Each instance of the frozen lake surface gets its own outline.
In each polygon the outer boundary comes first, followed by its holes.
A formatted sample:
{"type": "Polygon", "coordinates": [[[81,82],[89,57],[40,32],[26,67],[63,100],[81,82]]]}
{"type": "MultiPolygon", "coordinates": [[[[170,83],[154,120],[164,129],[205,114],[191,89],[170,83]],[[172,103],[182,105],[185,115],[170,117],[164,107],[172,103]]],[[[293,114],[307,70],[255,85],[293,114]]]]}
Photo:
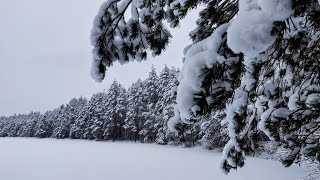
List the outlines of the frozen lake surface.
{"type": "Polygon", "coordinates": [[[99,142],[79,140],[32,139],[16,138],[0,138],[0,179],[3,180],[300,180],[304,173],[303,169],[296,166],[285,168],[278,162],[253,158],[248,158],[245,167],[228,175],[223,174],[219,169],[220,157],[219,153],[194,148],[190,149],[167,146],[145,144],[125,142],[99,142]]]}

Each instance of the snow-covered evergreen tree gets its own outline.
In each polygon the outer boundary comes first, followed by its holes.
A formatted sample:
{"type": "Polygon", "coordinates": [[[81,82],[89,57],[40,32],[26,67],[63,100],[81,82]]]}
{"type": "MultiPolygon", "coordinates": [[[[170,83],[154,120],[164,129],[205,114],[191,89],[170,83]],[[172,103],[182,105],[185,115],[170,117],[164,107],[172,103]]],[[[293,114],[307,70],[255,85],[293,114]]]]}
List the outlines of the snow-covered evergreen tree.
{"type": "Polygon", "coordinates": [[[159,99],[159,90],[158,81],[159,79],[157,75],[156,70],[154,67],[152,67],[148,77],[144,82],[143,81],[144,85],[143,97],[147,107],[145,113],[144,111],[142,115],[144,116],[145,121],[141,130],[139,133],[140,134],[144,137],[144,141],[147,142],[154,142],[156,134],[155,124],[156,122],[156,111],[155,106],[159,99]]]}
{"type": "Polygon", "coordinates": [[[113,141],[117,139],[122,139],[122,138],[124,131],[123,127],[126,116],[126,90],[116,81],[114,81],[111,85],[108,91],[106,105],[105,103],[106,109],[106,113],[104,118],[106,119],[106,120],[104,124],[104,139],[113,140],[113,141]]]}
{"type": "Polygon", "coordinates": [[[199,136],[201,139],[199,140],[202,146],[208,149],[212,149],[221,148],[226,144],[229,139],[228,138],[227,128],[225,122],[225,113],[223,112],[214,112],[207,117],[203,117],[200,126],[199,136]]]}
{"type": "Polygon", "coordinates": [[[90,107],[89,108],[89,119],[87,123],[85,131],[84,138],[99,140],[103,140],[103,136],[104,132],[103,126],[106,119],[104,118],[106,113],[106,107],[107,102],[106,93],[104,92],[99,92],[101,93],[94,94],[90,100],[88,104],[92,106],[90,107]]]}
{"type": "Polygon", "coordinates": [[[83,108],[87,102],[87,99],[86,99],[82,97],[78,98],[75,98],[71,99],[71,100],[66,106],[66,116],[68,123],[67,127],[69,132],[69,136],[71,134],[70,132],[77,119],[83,108]]]}
{"type": "Polygon", "coordinates": [[[78,115],[75,120],[74,124],[71,125],[70,133],[69,137],[73,139],[79,139],[83,137],[85,127],[89,117],[88,118],[89,110],[89,105],[88,100],[84,98],[80,98],[79,100],[80,102],[78,108],[78,115]]]}
{"type": "Polygon", "coordinates": [[[169,42],[170,34],[161,23],[166,19],[172,27],[176,27],[189,10],[201,4],[205,7],[200,13],[196,29],[189,34],[195,43],[185,48],[184,65],[179,77],[179,84],[177,92],[177,104],[172,124],[176,127],[185,127],[181,122],[187,124],[198,123],[202,116],[226,109],[226,117],[230,139],[224,149],[224,159],[221,166],[227,174],[231,169],[236,169],[244,165],[244,154],[254,152],[258,138],[259,131],[263,132],[272,140],[276,141],[289,148],[291,152],[284,160],[284,165],[289,166],[302,154],[315,159],[320,160],[319,124],[320,90],[319,64],[320,12],[319,2],[315,0],[223,0],[212,1],[198,0],[157,0],[153,1],[125,0],[118,1],[108,1],[104,3],[95,19],[92,34],[92,43],[94,47],[94,57],[92,69],[92,76],[100,82],[104,77],[106,68],[110,66],[115,61],[126,62],[130,59],[140,60],[145,58],[147,49],[152,50],[155,55],[159,55],[169,42]],[[123,14],[130,6],[132,18],[126,21],[123,14]]]}
{"type": "Polygon", "coordinates": [[[46,138],[51,137],[51,133],[52,125],[50,121],[48,121],[48,120],[53,112],[52,111],[48,111],[42,115],[38,120],[35,125],[34,129],[35,131],[34,136],[37,137],[42,138],[46,138]]]}
{"type": "Polygon", "coordinates": [[[38,112],[32,112],[26,115],[27,116],[21,115],[21,121],[23,121],[19,128],[20,132],[17,133],[17,136],[24,137],[34,137],[35,135],[36,130],[35,127],[36,123],[41,119],[41,114],[38,112]]]}
{"type": "Polygon", "coordinates": [[[9,133],[9,129],[11,124],[10,125],[9,119],[10,119],[9,117],[5,117],[4,119],[3,117],[1,124],[0,137],[7,137],[9,133]]]}
{"type": "Polygon", "coordinates": [[[54,131],[56,128],[58,124],[57,120],[59,115],[61,112],[61,105],[60,107],[55,109],[51,111],[49,111],[45,114],[47,114],[46,118],[45,122],[46,121],[49,127],[48,132],[49,130],[50,137],[53,137],[54,131]]]}
{"type": "Polygon", "coordinates": [[[0,137],[5,137],[5,135],[3,134],[5,134],[3,129],[6,127],[7,127],[7,117],[3,116],[1,116],[0,119],[0,137]]]}
{"type": "Polygon", "coordinates": [[[174,89],[177,85],[177,72],[175,68],[169,69],[166,65],[162,71],[161,70],[160,77],[158,83],[158,85],[159,89],[158,89],[160,96],[159,100],[155,106],[155,113],[156,117],[155,128],[157,131],[156,138],[155,142],[159,144],[166,144],[170,141],[173,141],[174,133],[170,131],[167,125],[169,119],[174,116],[174,106],[176,97],[176,93],[174,89]]]}
{"type": "Polygon", "coordinates": [[[68,138],[69,136],[69,124],[66,113],[66,107],[67,106],[63,105],[59,107],[59,112],[56,118],[53,122],[54,122],[53,125],[54,129],[52,133],[52,137],[55,138],[68,138]]]}
{"type": "Polygon", "coordinates": [[[137,141],[141,141],[143,140],[141,136],[139,133],[141,130],[145,121],[143,114],[143,112],[147,112],[147,103],[144,96],[143,92],[144,88],[142,81],[139,79],[136,83],[132,84],[128,91],[128,110],[126,114],[126,117],[124,126],[127,138],[128,137],[132,140],[137,141]]]}
{"type": "Polygon", "coordinates": [[[71,101],[67,104],[65,106],[61,106],[58,115],[54,120],[54,128],[52,136],[56,138],[69,138],[69,137],[72,133],[71,134],[71,130],[73,131],[74,124],[76,123],[77,118],[78,118],[83,106],[85,105],[87,100],[86,99],[81,97],[80,99],[75,98],[71,99],[71,101]]]}
{"type": "Polygon", "coordinates": [[[117,115],[117,119],[116,126],[117,133],[115,137],[118,139],[123,140],[125,135],[124,131],[124,126],[126,117],[127,109],[127,91],[120,83],[118,84],[119,88],[119,94],[118,94],[116,102],[117,102],[115,107],[117,115]]]}

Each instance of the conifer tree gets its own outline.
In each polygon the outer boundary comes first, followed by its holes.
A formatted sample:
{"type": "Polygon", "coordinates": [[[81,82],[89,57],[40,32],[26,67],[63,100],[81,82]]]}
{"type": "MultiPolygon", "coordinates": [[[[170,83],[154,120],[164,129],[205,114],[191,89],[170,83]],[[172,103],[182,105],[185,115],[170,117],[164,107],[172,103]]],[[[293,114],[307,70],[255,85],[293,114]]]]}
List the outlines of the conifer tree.
{"type": "Polygon", "coordinates": [[[109,89],[108,88],[107,100],[105,105],[107,109],[106,110],[105,118],[106,120],[104,124],[104,139],[114,140],[122,138],[124,130],[123,128],[126,115],[126,90],[116,81],[114,81],[111,85],[109,89]]]}
{"type": "Polygon", "coordinates": [[[119,94],[116,101],[117,101],[116,107],[115,107],[117,115],[117,133],[118,139],[123,140],[124,138],[125,133],[124,132],[124,127],[126,116],[127,110],[127,91],[119,82],[119,94]]]}
{"type": "Polygon", "coordinates": [[[80,107],[78,116],[75,121],[75,123],[71,126],[70,133],[70,138],[76,139],[80,139],[84,137],[85,129],[87,124],[89,120],[90,105],[88,101],[85,98],[83,103],[84,103],[82,107],[80,107]]]}
{"type": "Polygon", "coordinates": [[[155,106],[159,99],[159,93],[158,78],[155,67],[152,67],[148,77],[144,82],[144,85],[143,98],[145,98],[146,106],[147,106],[146,110],[143,114],[145,121],[141,130],[139,133],[140,134],[144,137],[144,141],[154,142],[154,141],[156,134],[155,124],[156,120],[156,115],[155,106]]]}
{"type": "Polygon", "coordinates": [[[69,137],[71,133],[70,132],[75,122],[78,117],[82,106],[86,103],[86,99],[82,98],[77,99],[75,98],[71,99],[69,103],[64,106],[62,106],[58,116],[57,119],[54,119],[55,123],[55,128],[53,131],[53,137],[58,138],[69,138],[69,137]]]}
{"type": "Polygon", "coordinates": [[[0,137],[7,137],[8,135],[9,130],[10,126],[9,117],[6,117],[6,119],[5,117],[1,123],[0,137]]]}
{"type": "Polygon", "coordinates": [[[208,149],[212,149],[221,148],[227,143],[229,139],[228,136],[227,129],[225,121],[225,116],[226,116],[224,112],[214,112],[207,117],[203,117],[200,125],[200,129],[199,136],[201,139],[199,140],[202,146],[208,149]]]}
{"type": "Polygon", "coordinates": [[[169,119],[174,116],[174,107],[176,95],[174,90],[172,90],[176,87],[177,79],[176,80],[177,73],[175,69],[176,68],[169,69],[166,65],[162,71],[161,70],[160,77],[158,83],[160,98],[156,105],[155,106],[155,112],[156,118],[155,127],[157,131],[156,138],[155,142],[159,144],[166,144],[170,141],[173,141],[174,133],[170,131],[167,125],[169,119]]]}
{"type": "MultiPolygon", "coordinates": [[[[82,97],[78,98],[74,98],[67,104],[66,109],[66,117],[68,120],[66,121],[70,122],[68,124],[69,127],[67,128],[71,130],[72,126],[74,125],[81,112],[83,108],[87,102],[87,99],[82,97]]],[[[70,131],[69,133],[71,134],[70,131]]]]}
{"type": "Polygon", "coordinates": [[[59,139],[64,138],[68,138],[69,135],[68,120],[66,116],[66,107],[67,106],[63,105],[59,107],[59,112],[56,118],[53,122],[54,122],[54,129],[52,135],[53,138],[57,138],[59,139]]]}
{"type": "Polygon", "coordinates": [[[50,121],[48,121],[50,114],[51,116],[52,111],[48,111],[42,115],[38,120],[35,125],[35,132],[34,136],[37,137],[42,138],[46,138],[51,137],[51,133],[52,125],[50,121]]]}
{"type": "Polygon", "coordinates": [[[24,126],[21,126],[20,124],[21,132],[16,134],[18,135],[16,136],[25,137],[34,137],[36,131],[35,126],[38,120],[39,121],[41,118],[41,114],[38,112],[32,112],[25,116],[23,115],[21,115],[21,120],[24,122],[24,126]]]}
{"type": "Polygon", "coordinates": [[[144,1],[132,0],[123,0],[119,1],[108,1],[104,3],[95,19],[94,27],[92,33],[92,43],[94,47],[94,57],[92,69],[92,76],[100,82],[104,77],[106,68],[110,66],[115,61],[126,62],[130,59],[140,60],[146,58],[146,50],[151,49],[155,55],[159,55],[165,48],[171,36],[161,23],[166,19],[172,27],[176,27],[189,10],[201,4],[205,7],[200,13],[197,22],[197,28],[189,34],[195,43],[185,48],[184,66],[179,76],[179,84],[177,92],[177,103],[174,121],[176,127],[187,127],[180,122],[187,124],[198,123],[202,116],[225,109],[230,139],[224,149],[224,159],[221,166],[227,174],[231,169],[236,169],[244,165],[244,154],[254,152],[258,138],[259,131],[263,132],[271,139],[292,150],[283,161],[285,166],[289,166],[302,155],[320,160],[319,123],[320,91],[319,84],[319,53],[320,9],[319,2],[315,0],[272,0],[268,1],[254,0],[219,0],[215,1],[195,0],[144,1]],[[126,21],[123,13],[131,6],[132,18],[126,21]]]}
{"type": "Polygon", "coordinates": [[[7,126],[7,117],[5,116],[1,116],[0,119],[0,137],[4,137],[4,133],[3,129],[7,126]]]}
{"type": "Polygon", "coordinates": [[[104,132],[103,126],[106,120],[105,118],[106,110],[107,112],[106,106],[107,102],[106,93],[104,92],[99,92],[101,93],[94,94],[92,98],[90,100],[90,105],[93,107],[90,107],[89,114],[89,122],[87,123],[86,134],[87,138],[91,139],[92,138],[96,140],[103,140],[103,136],[104,132]]]}
{"type": "Polygon", "coordinates": [[[139,79],[136,83],[132,84],[128,91],[128,110],[126,114],[125,124],[124,127],[127,135],[131,140],[138,141],[142,141],[143,139],[141,135],[139,133],[141,130],[145,121],[143,114],[143,112],[146,112],[147,108],[145,98],[143,95],[143,84],[141,80],[139,79]]]}

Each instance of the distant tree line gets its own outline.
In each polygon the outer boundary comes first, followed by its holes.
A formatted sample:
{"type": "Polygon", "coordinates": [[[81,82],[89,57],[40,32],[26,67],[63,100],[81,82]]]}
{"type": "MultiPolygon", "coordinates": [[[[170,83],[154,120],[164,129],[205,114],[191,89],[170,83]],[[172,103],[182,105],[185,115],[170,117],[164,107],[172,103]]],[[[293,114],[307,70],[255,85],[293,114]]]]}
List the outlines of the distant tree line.
{"type": "Polygon", "coordinates": [[[167,124],[170,118],[174,117],[174,108],[176,96],[176,88],[178,84],[177,76],[178,70],[174,68],[169,69],[166,65],[158,77],[155,68],[152,68],[147,79],[143,80],[139,80],[131,85],[127,90],[118,82],[115,80],[107,91],[96,93],[88,100],[82,97],[78,98],[73,98],[67,105],[62,105],[58,108],[44,113],[34,112],[27,114],[17,114],[6,117],[0,117],[0,137],[28,137],[69,139],[84,139],[102,141],[108,140],[115,141],[129,140],[133,141],[162,144],[174,144],[188,146],[200,145],[210,149],[224,146],[228,139],[226,131],[226,125],[223,125],[223,120],[226,114],[217,112],[203,116],[197,123],[189,124],[175,124],[175,127],[170,129],[167,124]]]}

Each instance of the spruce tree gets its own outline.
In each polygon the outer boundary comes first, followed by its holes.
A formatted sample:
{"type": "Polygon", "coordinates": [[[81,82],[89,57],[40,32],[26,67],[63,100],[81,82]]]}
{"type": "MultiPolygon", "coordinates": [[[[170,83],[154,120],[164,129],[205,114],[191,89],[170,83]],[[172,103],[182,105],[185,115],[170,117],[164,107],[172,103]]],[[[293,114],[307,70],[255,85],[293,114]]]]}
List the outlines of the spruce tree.
{"type": "Polygon", "coordinates": [[[32,112],[26,115],[27,116],[21,115],[21,121],[23,121],[24,125],[19,127],[21,128],[21,132],[16,134],[18,135],[16,136],[25,137],[34,137],[35,135],[36,130],[35,127],[36,123],[40,120],[42,115],[38,112],[32,112]]]}
{"type": "Polygon", "coordinates": [[[107,120],[104,123],[104,139],[112,140],[114,141],[117,139],[122,139],[123,134],[124,130],[124,123],[126,116],[126,90],[116,81],[114,81],[108,90],[107,99],[105,106],[106,106],[106,113],[104,118],[107,120]]]}
{"type": "Polygon", "coordinates": [[[75,139],[79,139],[84,138],[85,129],[87,124],[89,120],[90,105],[88,101],[85,98],[85,101],[82,107],[80,107],[78,116],[75,121],[75,123],[71,126],[70,133],[70,138],[75,139]]]}
{"type": "Polygon", "coordinates": [[[54,121],[54,129],[52,135],[53,138],[63,139],[64,138],[68,138],[69,136],[69,124],[66,113],[66,107],[67,106],[63,105],[61,106],[60,106],[58,115],[54,121]]]}
{"type": "Polygon", "coordinates": [[[142,141],[143,137],[139,133],[142,129],[143,125],[145,122],[144,115],[143,117],[143,112],[146,112],[147,108],[145,98],[143,92],[143,84],[141,80],[139,79],[136,83],[132,84],[128,91],[128,110],[126,114],[125,124],[124,125],[125,131],[130,140],[138,141],[142,141]]]}
{"type": "Polygon", "coordinates": [[[124,124],[125,124],[126,114],[128,109],[127,108],[127,91],[120,83],[118,84],[119,88],[119,94],[118,94],[116,102],[117,102],[115,107],[117,115],[116,132],[117,130],[117,139],[123,140],[125,135],[124,124]]]}
{"type": "Polygon", "coordinates": [[[104,130],[104,128],[103,127],[106,120],[105,117],[106,112],[107,96],[105,92],[99,92],[101,93],[94,94],[92,98],[90,100],[90,105],[92,105],[91,109],[90,107],[89,117],[89,121],[87,125],[86,132],[87,130],[86,134],[87,138],[91,139],[92,138],[96,140],[103,140],[104,130]]]}
{"type": "Polygon", "coordinates": [[[7,137],[9,133],[10,124],[9,119],[11,118],[7,117],[3,119],[1,123],[0,137],[7,137]]]}
{"type": "Polygon", "coordinates": [[[176,95],[174,91],[173,90],[176,86],[177,78],[176,80],[177,73],[175,69],[176,68],[169,69],[166,65],[162,71],[161,70],[159,81],[158,80],[159,94],[160,98],[156,105],[155,106],[155,112],[156,118],[155,127],[157,131],[156,138],[155,142],[159,144],[166,144],[174,140],[173,137],[174,137],[174,133],[170,131],[167,125],[169,119],[174,116],[174,106],[176,95]]]}
{"type": "Polygon", "coordinates": [[[42,138],[46,138],[51,137],[51,130],[52,126],[50,121],[48,121],[51,112],[49,111],[48,111],[42,115],[38,120],[35,125],[35,132],[34,136],[37,137],[42,138]]]}
{"type": "Polygon", "coordinates": [[[159,93],[158,78],[155,67],[152,67],[148,77],[144,82],[144,86],[143,97],[147,107],[145,113],[144,111],[142,115],[144,116],[145,121],[141,130],[139,133],[140,134],[144,137],[144,141],[148,142],[154,142],[156,134],[155,124],[156,120],[156,110],[155,108],[157,103],[159,99],[159,93]]]}

